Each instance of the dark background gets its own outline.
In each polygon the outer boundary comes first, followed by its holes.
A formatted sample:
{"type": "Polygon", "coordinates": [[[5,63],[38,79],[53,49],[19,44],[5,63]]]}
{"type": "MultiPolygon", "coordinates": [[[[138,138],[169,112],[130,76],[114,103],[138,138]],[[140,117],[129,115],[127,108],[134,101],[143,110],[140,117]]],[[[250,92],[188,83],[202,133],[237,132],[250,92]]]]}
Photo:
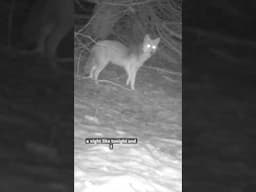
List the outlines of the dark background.
{"type": "Polygon", "coordinates": [[[69,57],[70,61],[60,64],[62,71],[57,74],[50,68],[48,63],[35,54],[22,55],[17,52],[16,47],[20,40],[22,27],[26,21],[31,6],[34,1],[24,0],[22,1],[15,1],[16,5],[13,14],[13,25],[11,46],[7,47],[8,17],[10,5],[12,1],[2,1],[0,10],[2,27],[0,35],[1,48],[0,55],[0,162],[0,191],[72,191],[74,184],[74,147],[73,143],[74,135],[74,105],[73,100],[74,96],[73,57],[74,46],[73,31],[68,34],[61,43],[58,51],[59,57],[69,57]]]}
{"type": "Polygon", "coordinates": [[[183,0],[183,51],[182,55],[183,79],[183,114],[182,118],[183,126],[183,191],[252,191],[255,187],[255,167],[252,149],[255,144],[255,137],[256,133],[255,129],[254,118],[255,104],[254,99],[256,95],[255,88],[256,77],[255,70],[255,18],[255,9],[256,5],[254,1],[205,1],[201,0],[195,1],[183,0]]]}

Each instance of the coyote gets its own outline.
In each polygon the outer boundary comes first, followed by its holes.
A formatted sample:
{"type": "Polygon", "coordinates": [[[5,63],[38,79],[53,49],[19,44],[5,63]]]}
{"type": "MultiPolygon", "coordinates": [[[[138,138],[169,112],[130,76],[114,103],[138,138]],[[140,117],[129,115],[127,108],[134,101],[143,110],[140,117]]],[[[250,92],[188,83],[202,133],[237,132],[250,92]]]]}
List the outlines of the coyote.
{"type": "Polygon", "coordinates": [[[90,56],[89,57],[88,64],[92,66],[90,71],[90,75],[89,77],[97,81],[100,73],[106,66],[110,63],[120,66],[124,68],[128,76],[126,81],[126,85],[130,85],[132,90],[135,90],[134,83],[135,85],[136,74],[138,70],[152,55],[157,49],[158,45],[160,41],[160,38],[153,39],[152,40],[148,34],[146,34],[143,43],[134,49],[135,48],[129,48],[117,41],[107,40],[99,41],[92,47],[90,56]]]}
{"type": "Polygon", "coordinates": [[[56,57],[57,48],[61,41],[73,27],[73,0],[36,0],[32,7],[27,20],[23,28],[22,34],[24,43],[28,46],[32,47],[34,52],[37,52],[43,56],[51,59],[56,57]]]}

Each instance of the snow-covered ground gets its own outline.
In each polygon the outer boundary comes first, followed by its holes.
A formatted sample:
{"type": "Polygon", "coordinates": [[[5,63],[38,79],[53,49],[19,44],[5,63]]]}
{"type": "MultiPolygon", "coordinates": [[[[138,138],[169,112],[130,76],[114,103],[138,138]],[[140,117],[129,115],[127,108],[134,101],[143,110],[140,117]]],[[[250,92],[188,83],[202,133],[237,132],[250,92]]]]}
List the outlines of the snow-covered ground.
{"type": "Polygon", "coordinates": [[[74,141],[75,145],[75,164],[74,168],[75,180],[75,192],[101,192],[105,191],[118,192],[177,192],[181,191],[182,181],[182,170],[181,157],[182,153],[181,134],[181,96],[174,98],[161,89],[146,91],[129,92],[118,88],[114,88],[108,85],[96,85],[89,80],[75,81],[75,137],[74,141]],[[85,138],[138,138],[137,144],[114,144],[112,151],[108,144],[85,144],[85,138]]]}

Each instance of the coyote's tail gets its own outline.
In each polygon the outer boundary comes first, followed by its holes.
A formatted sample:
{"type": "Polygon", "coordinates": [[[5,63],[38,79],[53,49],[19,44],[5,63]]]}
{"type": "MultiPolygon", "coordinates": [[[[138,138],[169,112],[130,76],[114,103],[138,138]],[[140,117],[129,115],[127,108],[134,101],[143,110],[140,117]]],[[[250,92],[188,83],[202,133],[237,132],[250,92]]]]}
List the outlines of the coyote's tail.
{"type": "Polygon", "coordinates": [[[88,75],[90,74],[91,69],[93,66],[94,65],[93,62],[95,54],[93,48],[90,52],[89,56],[84,67],[84,69],[83,74],[87,76],[88,75]]]}

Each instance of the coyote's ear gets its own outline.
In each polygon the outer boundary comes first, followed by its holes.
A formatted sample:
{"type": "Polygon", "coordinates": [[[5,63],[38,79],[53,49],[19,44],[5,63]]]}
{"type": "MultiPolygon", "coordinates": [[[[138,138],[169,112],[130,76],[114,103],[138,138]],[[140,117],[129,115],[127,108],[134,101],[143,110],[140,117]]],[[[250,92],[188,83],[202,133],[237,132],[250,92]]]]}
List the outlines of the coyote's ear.
{"type": "Polygon", "coordinates": [[[159,37],[155,39],[154,42],[155,45],[158,45],[160,41],[160,38],[159,37]]]}

